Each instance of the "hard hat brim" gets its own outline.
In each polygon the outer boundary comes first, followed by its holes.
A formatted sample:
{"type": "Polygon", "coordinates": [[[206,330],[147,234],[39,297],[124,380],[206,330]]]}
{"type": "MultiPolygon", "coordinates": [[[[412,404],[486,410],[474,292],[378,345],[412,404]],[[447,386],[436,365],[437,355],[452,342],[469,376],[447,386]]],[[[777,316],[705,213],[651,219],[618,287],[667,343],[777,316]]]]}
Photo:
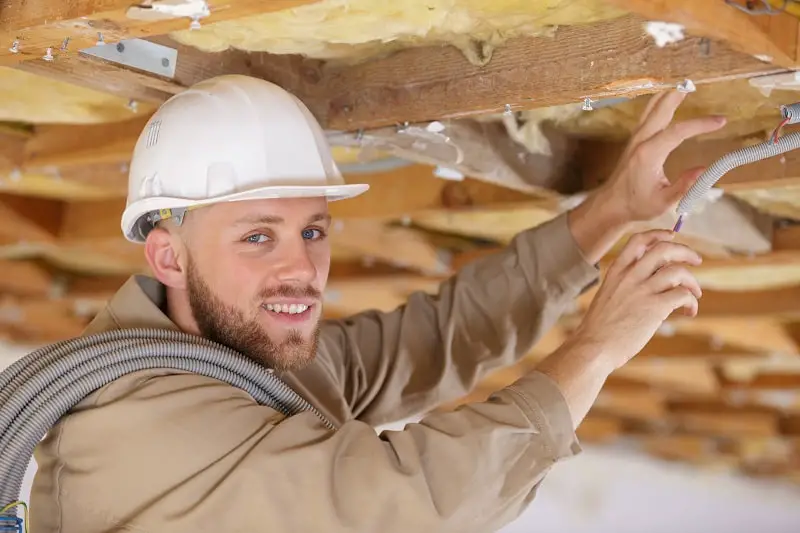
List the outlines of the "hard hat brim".
{"type": "Polygon", "coordinates": [[[268,199],[319,197],[325,197],[329,201],[336,201],[355,197],[369,190],[369,184],[343,184],[326,186],[321,185],[307,186],[267,186],[237,193],[199,200],[185,198],[165,197],[146,198],[132,203],[126,207],[121,220],[122,231],[126,239],[132,242],[139,243],[144,243],[144,234],[142,224],[147,224],[144,218],[146,214],[163,209],[177,209],[203,206],[223,202],[268,199]]]}

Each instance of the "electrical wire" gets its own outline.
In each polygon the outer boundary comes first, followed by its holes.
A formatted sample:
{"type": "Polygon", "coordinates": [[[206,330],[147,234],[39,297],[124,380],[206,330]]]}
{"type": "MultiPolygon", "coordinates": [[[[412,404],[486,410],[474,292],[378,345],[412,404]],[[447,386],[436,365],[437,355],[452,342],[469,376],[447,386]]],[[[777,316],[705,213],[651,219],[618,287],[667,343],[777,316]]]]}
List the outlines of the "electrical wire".
{"type": "MultiPolygon", "coordinates": [[[[19,500],[11,503],[3,507],[0,511],[0,519],[3,518],[3,515],[12,509],[16,507],[22,507],[24,512],[23,524],[25,533],[29,533],[29,509],[27,503],[23,501],[19,500]]],[[[1,523],[0,527],[2,527],[1,523]]]]}
{"type": "Polygon", "coordinates": [[[776,15],[787,11],[787,7],[791,0],[783,0],[781,6],[776,8],[767,0],[759,0],[764,7],[758,10],[750,6],[756,2],[748,0],[745,5],[743,5],[733,0],[725,0],[725,3],[739,10],[751,15],[776,15]]]}
{"type": "Polygon", "coordinates": [[[758,161],[796,149],[800,149],[800,132],[794,132],[784,136],[780,136],[781,131],[786,124],[800,124],[800,102],[789,105],[784,105],[780,107],[783,119],[774,130],[769,140],[757,145],[744,147],[729,153],[714,162],[698,179],[680,201],[677,209],[678,217],[672,232],[679,232],[686,217],[691,212],[693,203],[705,196],[721,177],[728,172],[740,166],[758,161]]]}

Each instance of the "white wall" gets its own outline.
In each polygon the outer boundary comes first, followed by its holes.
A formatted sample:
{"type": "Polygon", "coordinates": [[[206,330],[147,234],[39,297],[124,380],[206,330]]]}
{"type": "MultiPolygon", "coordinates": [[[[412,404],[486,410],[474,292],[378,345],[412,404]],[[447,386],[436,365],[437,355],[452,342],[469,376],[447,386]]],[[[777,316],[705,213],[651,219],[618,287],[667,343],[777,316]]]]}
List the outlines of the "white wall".
{"type": "MultiPolygon", "coordinates": [[[[719,531],[726,533],[796,533],[800,532],[800,487],[779,486],[712,472],[701,472],[679,464],[662,462],[629,451],[587,447],[582,454],[556,466],[543,484],[538,497],[518,521],[505,528],[502,533],[711,533],[719,531]]],[[[21,353],[0,346],[0,370],[21,353]]],[[[28,472],[24,491],[26,499],[34,470],[32,466],[28,472]]]]}

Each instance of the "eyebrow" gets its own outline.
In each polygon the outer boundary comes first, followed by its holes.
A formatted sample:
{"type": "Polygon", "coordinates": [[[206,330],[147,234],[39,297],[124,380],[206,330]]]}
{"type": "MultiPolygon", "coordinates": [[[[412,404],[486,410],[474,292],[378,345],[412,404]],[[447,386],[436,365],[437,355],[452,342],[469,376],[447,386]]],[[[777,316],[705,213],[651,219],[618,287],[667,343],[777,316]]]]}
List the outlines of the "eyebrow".
{"type": "MultiPolygon", "coordinates": [[[[239,219],[234,223],[235,225],[254,224],[271,224],[275,225],[284,223],[285,221],[282,217],[271,215],[257,215],[253,216],[250,216],[239,219]]],[[[331,216],[326,213],[317,213],[310,217],[307,223],[319,222],[320,221],[330,222],[331,216]]]]}

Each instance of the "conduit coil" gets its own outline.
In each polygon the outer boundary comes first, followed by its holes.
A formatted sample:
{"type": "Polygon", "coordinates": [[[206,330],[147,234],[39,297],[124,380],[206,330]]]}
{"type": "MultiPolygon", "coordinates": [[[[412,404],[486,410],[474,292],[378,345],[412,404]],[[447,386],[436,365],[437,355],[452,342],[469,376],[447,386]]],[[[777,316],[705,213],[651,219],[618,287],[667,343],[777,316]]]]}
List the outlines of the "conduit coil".
{"type": "MultiPolygon", "coordinates": [[[[138,328],[111,331],[64,341],[44,347],[25,356],[0,373],[0,508],[19,499],[23,478],[36,446],[58,420],[93,391],[127,374],[146,369],[165,368],[191,372],[226,382],[247,392],[259,403],[289,416],[305,411],[312,411],[331,429],[335,428],[322,414],[270,371],[234,350],[204,338],[173,330],[138,328]]],[[[16,509],[10,509],[5,516],[16,516],[16,509]]]]}

